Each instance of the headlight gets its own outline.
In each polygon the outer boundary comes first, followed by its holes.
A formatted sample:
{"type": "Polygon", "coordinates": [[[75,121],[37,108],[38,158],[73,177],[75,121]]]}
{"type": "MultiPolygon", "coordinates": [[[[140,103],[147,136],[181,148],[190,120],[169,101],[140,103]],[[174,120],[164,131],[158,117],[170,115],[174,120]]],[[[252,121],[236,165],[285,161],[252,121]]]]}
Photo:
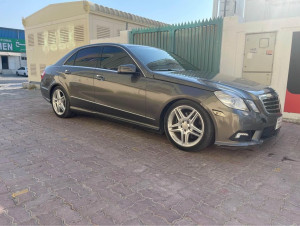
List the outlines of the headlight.
{"type": "Polygon", "coordinates": [[[259,113],[259,111],[255,103],[251,100],[246,100],[248,104],[249,104],[253,111],[255,111],[255,112],[259,113]]]}
{"type": "Polygon", "coordinates": [[[216,96],[222,103],[228,107],[235,109],[246,111],[248,111],[248,109],[245,103],[242,98],[239,97],[233,94],[229,94],[222,91],[217,91],[215,92],[214,92],[216,96]]]}

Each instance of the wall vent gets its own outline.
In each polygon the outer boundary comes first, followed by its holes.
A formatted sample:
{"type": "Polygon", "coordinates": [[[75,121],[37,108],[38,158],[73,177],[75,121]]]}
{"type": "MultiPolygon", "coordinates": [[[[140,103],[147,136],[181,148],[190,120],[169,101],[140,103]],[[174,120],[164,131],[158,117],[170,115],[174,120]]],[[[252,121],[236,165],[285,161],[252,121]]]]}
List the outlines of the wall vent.
{"type": "Polygon", "coordinates": [[[110,36],[110,28],[104,27],[97,25],[97,39],[104,38],[109,38],[110,36]]]}
{"type": "Polygon", "coordinates": [[[48,31],[48,44],[56,44],[56,36],[55,31],[51,30],[53,31],[48,31]]]}
{"type": "Polygon", "coordinates": [[[60,43],[65,43],[69,42],[69,34],[68,29],[64,28],[60,30],[60,43]]]}
{"type": "Polygon", "coordinates": [[[37,39],[38,45],[44,45],[44,33],[43,32],[39,32],[38,34],[37,32],[37,39]]]}
{"type": "Polygon", "coordinates": [[[84,26],[82,25],[77,25],[79,26],[75,26],[74,29],[74,40],[78,42],[83,41],[84,41],[84,26]]]}
{"type": "Polygon", "coordinates": [[[28,37],[28,45],[30,46],[34,46],[34,34],[29,34],[28,37]]]}
{"type": "Polygon", "coordinates": [[[36,76],[37,74],[36,68],[36,64],[30,64],[30,72],[31,76],[36,76]]]}

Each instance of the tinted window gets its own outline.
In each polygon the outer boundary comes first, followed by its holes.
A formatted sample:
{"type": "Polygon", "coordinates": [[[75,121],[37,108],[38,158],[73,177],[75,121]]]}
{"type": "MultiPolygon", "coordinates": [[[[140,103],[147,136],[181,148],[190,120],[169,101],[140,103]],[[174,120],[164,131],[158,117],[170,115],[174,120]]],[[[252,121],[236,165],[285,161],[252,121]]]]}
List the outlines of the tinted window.
{"type": "Polygon", "coordinates": [[[100,67],[104,69],[114,70],[117,71],[118,67],[119,66],[125,64],[135,64],[134,62],[128,54],[122,49],[118,47],[108,46],[106,47],[104,47],[103,50],[101,59],[101,63],[100,67]]]}
{"type": "Polygon", "coordinates": [[[65,65],[74,65],[74,63],[76,56],[77,53],[73,54],[65,63],[65,65]]]}
{"type": "Polygon", "coordinates": [[[74,64],[76,66],[92,67],[96,67],[97,66],[97,62],[99,58],[100,54],[100,47],[90,47],[88,48],[82,49],[77,52],[76,58],[74,64]]]}
{"type": "Polygon", "coordinates": [[[131,45],[133,46],[128,46],[128,47],[136,57],[144,63],[150,70],[157,71],[165,71],[172,70],[176,71],[187,70],[198,70],[198,69],[183,59],[173,54],[167,52],[163,50],[156,48],[144,46],[137,46],[131,45]]]}

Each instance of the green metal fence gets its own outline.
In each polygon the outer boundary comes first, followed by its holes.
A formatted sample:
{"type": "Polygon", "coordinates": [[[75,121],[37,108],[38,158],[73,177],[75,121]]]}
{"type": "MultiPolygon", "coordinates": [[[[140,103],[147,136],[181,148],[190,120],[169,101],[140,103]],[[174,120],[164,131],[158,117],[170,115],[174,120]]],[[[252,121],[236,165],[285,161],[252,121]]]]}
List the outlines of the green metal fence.
{"type": "Polygon", "coordinates": [[[223,20],[220,18],[193,22],[176,25],[172,25],[163,27],[140,29],[135,29],[130,32],[130,43],[157,47],[168,51],[177,55],[186,60],[196,67],[201,71],[218,73],[219,71],[221,48],[222,30],[223,20]]]}

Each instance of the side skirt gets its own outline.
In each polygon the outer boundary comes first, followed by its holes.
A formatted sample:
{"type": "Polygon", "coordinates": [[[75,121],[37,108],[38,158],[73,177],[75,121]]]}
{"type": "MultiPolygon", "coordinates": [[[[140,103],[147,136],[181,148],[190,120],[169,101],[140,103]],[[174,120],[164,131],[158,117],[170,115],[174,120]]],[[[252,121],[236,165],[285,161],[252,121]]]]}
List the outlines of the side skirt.
{"type": "Polygon", "coordinates": [[[70,109],[76,111],[99,115],[104,117],[114,119],[116,120],[125,122],[137,125],[143,127],[144,127],[158,131],[159,131],[159,127],[158,127],[151,125],[139,122],[133,120],[127,119],[120,117],[115,116],[103,113],[92,111],[77,107],[71,106],[70,105],[70,109]]]}

